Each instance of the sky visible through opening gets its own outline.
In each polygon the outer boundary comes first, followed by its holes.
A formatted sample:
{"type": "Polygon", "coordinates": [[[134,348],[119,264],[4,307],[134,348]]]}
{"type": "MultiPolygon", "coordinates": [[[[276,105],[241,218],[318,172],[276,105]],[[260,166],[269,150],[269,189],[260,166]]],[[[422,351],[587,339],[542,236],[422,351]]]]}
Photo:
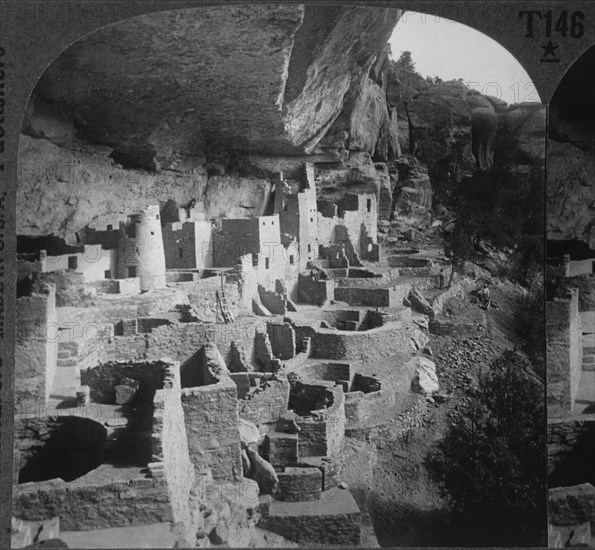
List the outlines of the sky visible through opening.
{"type": "Polygon", "coordinates": [[[395,61],[403,51],[410,51],[417,72],[424,77],[440,77],[443,81],[462,78],[467,86],[477,90],[483,94],[498,97],[509,104],[524,102],[539,102],[540,98],[530,77],[512,54],[497,42],[486,35],[465,25],[436,16],[414,12],[405,12],[397,24],[389,41],[395,61]]]}

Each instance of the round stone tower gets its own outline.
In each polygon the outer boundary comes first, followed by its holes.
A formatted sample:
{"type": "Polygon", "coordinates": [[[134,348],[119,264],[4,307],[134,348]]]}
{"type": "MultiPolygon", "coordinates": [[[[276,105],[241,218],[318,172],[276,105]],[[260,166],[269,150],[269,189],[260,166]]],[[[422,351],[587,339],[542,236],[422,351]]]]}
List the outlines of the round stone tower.
{"type": "Polygon", "coordinates": [[[136,246],[138,274],[140,281],[140,290],[144,291],[159,288],[165,288],[166,284],[165,272],[166,266],[160,219],[160,211],[158,205],[149,205],[141,212],[136,234],[136,246]]]}

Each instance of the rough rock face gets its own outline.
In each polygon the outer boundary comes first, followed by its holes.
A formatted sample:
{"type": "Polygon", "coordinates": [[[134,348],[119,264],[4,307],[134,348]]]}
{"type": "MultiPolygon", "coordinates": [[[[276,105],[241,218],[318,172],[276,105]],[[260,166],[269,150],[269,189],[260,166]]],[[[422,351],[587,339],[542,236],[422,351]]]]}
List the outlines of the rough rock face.
{"type": "Polygon", "coordinates": [[[471,149],[471,133],[472,111],[466,100],[467,89],[462,83],[454,81],[432,84],[421,78],[406,71],[400,71],[399,77],[402,81],[402,102],[407,118],[406,129],[401,122],[400,130],[408,132],[408,151],[428,167],[435,190],[439,191],[447,185],[449,181],[458,181],[462,175],[471,171],[474,164],[474,160],[471,149]]]}
{"type": "Polygon", "coordinates": [[[104,148],[94,148],[87,151],[78,151],[61,147],[45,139],[36,139],[22,135],[19,149],[19,184],[17,188],[17,201],[19,213],[17,217],[17,233],[29,235],[71,235],[94,220],[110,214],[122,214],[138,211],[147,204],[165,202],[171,198],[181,205],[202,196],[207,182],[206,174],[201,170],[184,175],[169,171],[158,174],[137,170],[123,169],[115,164],[104,148]]]}
{"type": "Polygon", "coordinates": [[[570,143],[561,143],[550,139],[548,147],[547,193],[547,238],[554,240],[568,240],[577,239],[588,243],[591,248],[595,250],[595,177],[595,154],[581,149],[570,143]]]}
{"type": "Polygon", "coordinates": [[[576,61],[564,76],[550,102],[547,185],[547,239],[577,239],[588,244],[591,249],[595,249],[595,182],[593,177],[595,164],[595,79],[592,68],[595,63],[595,47],[592,47],[576,61]]]}
{"type": "Polygon", "coordinates": [[[121,152],[131,163],[152,169],[171,168],[182,157],[200,155],[212,147],[283,154],[298,154],[311,151],[342,111],[344,98],[353,83],[359,83],[384,47],[399,16],[399,10],[293,5],[250,5],[222,10],[217,7],[166,11],[146,15],[100,29],[74,44],[49,67],[36,88],[36,94],[49,103],[67,105],[79,136],[88,141],[105,144],[121,152]]]}
{"type": "Polygon", "coordinates": [[[182,205],[194,200],[204,201],[206,216],[250,217],[262,215],[270,192],[270,175],[266,159],[288,159],[286,164],[300,166],[324,139],[324,156],[342,164],[345,179],[359,192],[368,187],[377,191],[389,176],[376,171],[372,158],[387,158],[398,154],[394,106],[388,83],[387,41],[400,15],[400,10],[332,6],[254,5],[237,7],[209,7],[153,13],[102,28],[72,45],[49,66],[37,85],[26,112],[20,156],[19,204],[25,216],[19,216],[19,234],[68,236],[99,217],[137,209],[170,198],[182,205]],[[224,156],[231,151],[236,159],[262,158],[264,162],[236,164],[224,156]],[[30,208],[29,197],[43,187],[43,199],[30,208]]]}
{"type": "Polygon", "coordinates": [[[410,224],[426,224],[430,221],[432,204],[432,188],[427,169],[423,166],[413,157],[404,156],[397,163],[399,176],[393,192],[392,219],[410,224]]]}
{"type": "Polygon", "coordinates": [[[538,103],[521,103],[495,109],[498,116],[498,132],[496,139],[495,148],[501,156],[507,156],[507,161],[519,164],[526,164],[538,161],[544,161],[545,155],[546,107],[538,103]]]}
{"type": "Polygon", "coordinates": [[[391,188],[389,175],[386,165],[382,163],[374,163],[369,152],[350,152],[346,160],[317,166],[317,189],[318,195],[328,200],[341,197],[345,193],[374,193],[378,196],[382,188],[387,189],[391,188]]]}

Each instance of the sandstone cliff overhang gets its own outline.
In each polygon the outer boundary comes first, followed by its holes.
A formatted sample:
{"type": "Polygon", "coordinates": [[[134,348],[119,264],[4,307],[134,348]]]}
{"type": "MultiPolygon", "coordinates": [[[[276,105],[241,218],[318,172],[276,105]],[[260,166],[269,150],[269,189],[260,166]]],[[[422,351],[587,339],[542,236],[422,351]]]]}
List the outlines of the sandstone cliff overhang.
{"type": "MultiPolygon", "coordinates": [[[[35,111],[43,108],[62,119],[60,135],[62,142],[72,134],[85,141],[110,146],[121,163],[152,170],[177,166],[181,157],[200,157],[213,149],[282,155],[297,155],[310,153],[342,111],[344,99],[352,84],[360,83],[382,51],[400,15],[400,10],[334,6],[256,5],[230,7],[206,7],[152,13],[107,26],[85,37],[71,46],[50,65],[40,80],[34,93],[39,102],[28,109],[29,119],[35,111]]],[[[26,119],[24,131],[36,137],[49,136],[26,119]]]]}

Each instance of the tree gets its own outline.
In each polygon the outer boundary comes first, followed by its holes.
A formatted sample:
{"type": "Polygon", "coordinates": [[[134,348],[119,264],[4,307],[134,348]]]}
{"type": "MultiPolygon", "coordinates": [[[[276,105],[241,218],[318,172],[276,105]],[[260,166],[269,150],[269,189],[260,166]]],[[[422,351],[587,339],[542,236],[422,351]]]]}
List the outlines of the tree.
{"type": "Polygon", "coordinates": [[[544,386],[533,373],[531,365],[519,353],[507,351],[495,360],[479,377],[478,387],[468,390],[466,397],[450,414],[450,426],[444,438],[440,440],[427,459],[428,471],[451,502],[453,510],[470,538],[465,544],[497,546],[540,546],[546,544],[544,531],[546,498],[545,479],[546,475],[544,422],[544,386]]]}
{"type": "Polygon", "coordinates": [[[394,63],[394,67],[397,69],[407,70],[408,71],[415,72],[415,65],[412,60],[412,56],[410,51],[403,51],[399,57],[394,63]]]}

